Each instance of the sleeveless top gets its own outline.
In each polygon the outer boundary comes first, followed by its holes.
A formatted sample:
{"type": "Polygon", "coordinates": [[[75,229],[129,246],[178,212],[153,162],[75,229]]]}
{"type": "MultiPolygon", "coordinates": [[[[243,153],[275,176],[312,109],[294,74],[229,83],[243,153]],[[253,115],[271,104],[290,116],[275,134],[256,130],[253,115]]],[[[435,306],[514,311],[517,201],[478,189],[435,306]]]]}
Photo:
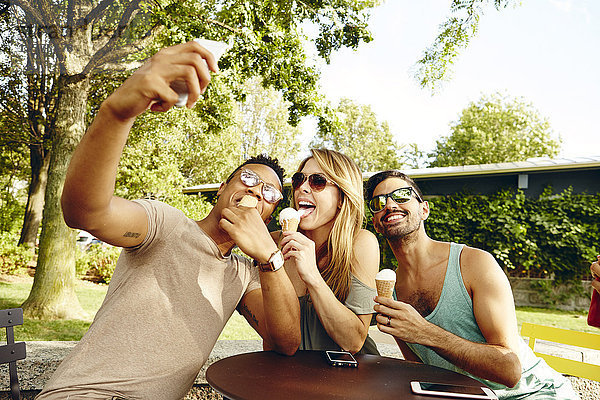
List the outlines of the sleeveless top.
{"type": "MultiPolygon", "coordinates": [[[[499,399],[543,398],[562,399],[579,399],[567,379],[549,367],[543,359],[537,357],[521,338],[519,338],[519,357],[522,367],[522,373],[520,381],[512,388],[501,384],[477,377],[459,368],[443,358],[430,348],[419,344],[407,343],[408,347],[426,364],[437,366],[467,375],[483,383],[494,390],[499,399]]],[[[472,300],[464,286],[460,266],[460,256],[464,245],[451,243],[450,254],[442,292],[435,308],[425,319],[447,331],[472,342],[487,343],[478,326],[474,316],[472,300]]]]}
{"type": "MultiPolygon", "coordinates": [[[[333,350],[337,351],[341,350],[339,346],[329,335],[321,323],[317,313],[308,294],[299,297],[301,316],[301,342],[299,350],[333,350]]],[[[369,287],[359,280],[353,275],[351,275],[351,283],[348,295],[345,301],[344,305],[357,315],[374,313],[374,303],[373,299],[376,294],[376,289],[369,287]]],[[[379,355],[375,342],[368,335],[361,350],[356,354],[374,354],[379,355]]]]}

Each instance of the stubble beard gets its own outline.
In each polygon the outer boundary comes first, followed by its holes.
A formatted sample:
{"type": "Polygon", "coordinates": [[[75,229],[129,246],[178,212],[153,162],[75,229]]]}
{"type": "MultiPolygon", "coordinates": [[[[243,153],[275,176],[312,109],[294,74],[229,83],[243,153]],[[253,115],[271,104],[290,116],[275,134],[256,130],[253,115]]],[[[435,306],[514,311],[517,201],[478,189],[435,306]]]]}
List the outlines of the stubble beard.
{"type": "Polygon", "coordinates": [[[419,230],[423,221],[416,215],[413,221],[409,214],[409,220],[404,224],[400,224],[395,226],[387,227],[383,225],[380,226],[382,235],[389,241],[390,245],[403,246],[417,241],[418,233],[419,230]]]}

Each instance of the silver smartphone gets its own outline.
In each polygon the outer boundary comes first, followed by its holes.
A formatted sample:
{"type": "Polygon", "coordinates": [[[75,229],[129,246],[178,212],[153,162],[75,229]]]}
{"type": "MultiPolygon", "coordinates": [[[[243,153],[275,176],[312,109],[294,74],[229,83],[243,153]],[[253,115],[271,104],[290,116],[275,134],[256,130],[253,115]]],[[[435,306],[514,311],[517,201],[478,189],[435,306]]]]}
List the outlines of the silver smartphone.
{"type": "Polygon", "coordinates": [[[468,386],[427,382],[411,381],[411,388],[414,393],[426,395],[437,396],[472,399],[484,399],[497,400],[498,398],[491,389],[481,386],[468,386]]]}
{"type": "Polygon", "coordinates": [[[350,352],[342,351],[324,351],[329,364],[333,366],[340,367],[357,367],[358,363],[354,357],[350,352]]]}

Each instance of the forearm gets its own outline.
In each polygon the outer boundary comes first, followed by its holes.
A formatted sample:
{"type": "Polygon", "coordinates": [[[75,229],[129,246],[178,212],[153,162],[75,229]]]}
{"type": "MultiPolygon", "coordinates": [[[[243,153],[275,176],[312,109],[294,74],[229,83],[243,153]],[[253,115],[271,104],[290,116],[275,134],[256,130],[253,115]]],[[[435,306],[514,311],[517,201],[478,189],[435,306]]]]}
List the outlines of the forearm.
{"type": "Polygon", "coordinates": [[[274,350],[284,354],[291,355],[295,353],[299,346],[301,338],[300,323],[300,309],[298,300],[293,287],[284,269],[282,268],[277,271],[271,272],[260,272],[260,276],[266,325],[270,339],[270,343],[274,350]]]}
{"type": "Polygon", "coordinates": [[[110,108],[103,104],[93,122],[77,147],[74,153],[69,166],[62,195],[62,206],[66,222],[72,226],[86,226],[86,220],[108,208],[113,195],[118,164],[134,119],[123,121],[115,117],[110,108]]]}
{"type": "Polygon", "coordinates": [[[341,348],[352,353],[356,353],[362,348],[368,332],[368,328],[354,312],[349,309],[336,298],[334,294],[325,282],[321,277],[321,281],[311,285],[308,288],[313,305],[321,323],[328,334],[341,348]]]}
{"type": "Polygon", "coordinates": [[[513,350],[506,346],[496,344],[471,342],[432,324],[422,331],[422,336],[418,339],[419,343],[432,349],[442,357],[458,367],[478,377],[500,383],[512,388],[519,380],[521,376],[521,364],[518,356],[513,350]]]}

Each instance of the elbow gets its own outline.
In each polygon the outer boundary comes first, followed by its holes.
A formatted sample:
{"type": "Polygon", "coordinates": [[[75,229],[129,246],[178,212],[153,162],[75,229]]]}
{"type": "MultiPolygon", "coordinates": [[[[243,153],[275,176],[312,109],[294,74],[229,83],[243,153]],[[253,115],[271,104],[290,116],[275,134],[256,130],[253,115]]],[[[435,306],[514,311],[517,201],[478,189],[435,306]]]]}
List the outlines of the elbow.
{"type": "Polygon", "coordinates": [[[519,364],[519,369],[517,370],[512,371],[507,377],[506,381],[504,384],[508,387],[512,388],[516,386],[520,380],[521,379],[521,375],[520,362],[519,364]]]}
{"type": "Polygon", "coordinates": [[[281,340],[274,343],[273,350],[281,354],[288,356],[292,356],[296,353],[298,349],[300,344],[300,339],[296,340],[281,340]]]}
{"type": "Polygon", "coordinates": [[[519,359],[517,355],[512,353],[509,357],[505,366],[502,370],[502,374],[499,378],[497,382],[511,388],[517,385],[521,378],[522,370],[521,364],[519,359]]]}

